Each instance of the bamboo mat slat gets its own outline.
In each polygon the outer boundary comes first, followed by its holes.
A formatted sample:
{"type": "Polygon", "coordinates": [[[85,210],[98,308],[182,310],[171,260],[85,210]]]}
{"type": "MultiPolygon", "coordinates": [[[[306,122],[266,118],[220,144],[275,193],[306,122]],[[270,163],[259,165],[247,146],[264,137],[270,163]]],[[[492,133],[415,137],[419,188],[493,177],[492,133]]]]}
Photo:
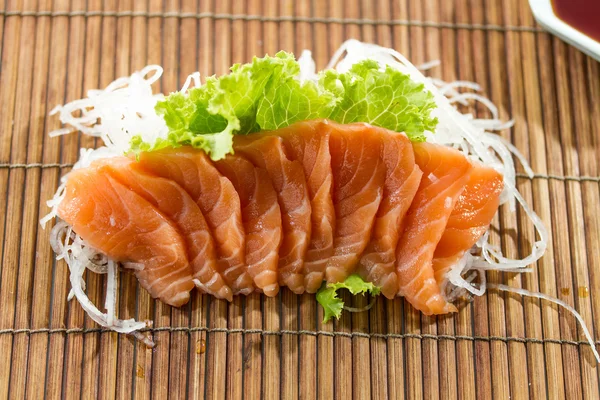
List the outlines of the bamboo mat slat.
{"type": "MultiPolygon", "coordinates": [[[[244,375],[243,367],[244,359],[244,337],[241,335],[227,337],[227,361],[225,366],[227,370],[226,388],[230,388],[226,394],[226,398],[231,399],[242,398],[244,389],[243,383],[244,375]]],[[[244,310],[243,299],[239,298],[234,300],[233,304],[229,306],[228,325],[229,329],[244,329],[244,310]]],[[[243,40],[232,40],[231,51],[230,57],[233,64],[246,61],[246,42],[243,40]]],[[[231,22],[231,36],[240,38],[244,37],[247,27],[247,22],[240,20],[231,22]]],[[[234,14],[242,14],[246,13],[250,5],[245,2],[234,2],[231,7],[234,14]]]]}
{"type": "MultiPolygon", "coordinates": [[[[37,220],[47,212],[45,201],[53,195],[60,178],[78,158],[80,148],[100,145],[96,139],[74,135],[50,139],[46,133],[61,126],[57,118],[47,116],[50,110],[146,65],[159,63],[166,70],[156,89],[167,93],[179,88],[188,74],[197,70],[204,76],[226,73],[233,63],[250,61],[253,55],[309,49],[321,69],[344,39],[354,38],[396,48],[417,64],[437,59],[442,63],[428,72],[437,79],[475,81],[499,108],[501,119],[515,119],[515,128],[499,133],[522,152],[537,175],[530,179],[519,166],[517,187],[548,227],[553,241],[531,274],[488,273],[488,280],[558,297],[581,312],[596,341],[600,345],[600,222],[600,64],[539,29],[525,0],[325,0],[184,1],[180,0],[0,0],[0,355],[0,398],[271,399],[488,399],[598,399],[600,377],[589,346],[573,316],[549,302],[493,291],[461,306],[458,315],[433,318],[422,315],[402,299],[378,300],[368,313],[344,314],[339,321],[322,323],[323,314],[312,295],[297,296],[286,289],[270,300],[256,294],[227,303],[194,293],[189,304],[177,310],[152,299],[129,273],[120,273],[117,309],[121,317],[155,321],[150,333],[159,346],[152,350],[126,336],[99,329],[76,302],[66,302],[70,286],[66,264],[55,261],[48,241],[49,231],[41,229],[37,220]]],[[[494,222],[491,239],[510,257],[524,257],[537,236],[520,211],[513,213],[504,206],[494,222]]],[[[105,278],[87,273],[87,293],[95,304],[104,304],[105,278]]],[[[484,106],[463,109],[483,118],[491,115],[484,106]]],[[[366,306],[367,299],[342,295],[354,307],[366,306]]]]}
{"type": "MultiPolygon", "coordinates": [[[[531,90],[539,92],[537,65],[534,55],[535,39],[533,35],[521,38],[522,53],[523,81],[527,83],[519,94],[524,117],[528,119],[526,137],[543,137],[539,96],[523,96],[531,90]]],[[[543,349],[540,344],[528,344],[527,351],[532,360],[528,366],[528,376],[534,376],[545,377],[545,380],[530,380],[530,392],[532,397],[541,398],[546,397],[548,393],[561,393],[562,388],[550,386],[562,382],[562,376],[557,377],[556,381],[550,382],[549,376],[557,374],[555,367],[562,365],[554,350],[543,349]],[[544,381],[550,385],[547,389],[544,381]]],[[[548,317],[540,317],[539,302],[527,300],[525,303],[526,310],[525,317],[525,327],[528,337],[540,336],[541,331],[540,320],[548,327],[556,326],[556,319],[553,315],[547,326],[548,317]]],[[[533,167],[542,171],[547,169],[544,153],[543,140],[538,143],[528,140],[523,142],[522,150],[526,152],[533,167]]],[[[546,279],[552,279],[538,273],[538,279],[524,278],[524,285],[527,289],[535,291],[546,290],[556,296],[556,289],[545,284],[546,279]]],[[[543,194],[547,199],[548,193],[548,186],[543,182],[533,182],[526,190],[529,202],[532,198],[532,194],[543,194]]],[[[539,207],[541,216],[547,221],[548,207],[548,201],[540,202],[536,195],[533,199],[534,204],[539,207]]],[[[538,265],[538,271],[545,273],[551,266],[546,267],[543,259],[538,265]]],[[[528,232],[527,240],[530,242],[534,236],[532,232],[528,232]]],[[[542,310],[547,313],[551,311],[550,307],[542,310]]],[[[514,12],[511,17],[517,17],[514,12]]]]}

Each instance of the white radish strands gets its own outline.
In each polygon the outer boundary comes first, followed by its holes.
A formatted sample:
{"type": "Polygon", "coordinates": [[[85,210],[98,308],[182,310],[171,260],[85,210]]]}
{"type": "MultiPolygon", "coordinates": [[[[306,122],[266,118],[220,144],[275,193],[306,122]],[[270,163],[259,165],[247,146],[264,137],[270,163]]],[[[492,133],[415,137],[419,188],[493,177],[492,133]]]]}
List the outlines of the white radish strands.
{"type": "MultiPolygon", "coordinates": [[[[52,111],[58,113],[62,123],[69,125],[71,129],[62,129],[51,132],[50,137],[78,131],[88,135],[101,138],[107,148],[118,154],[124,154],[130,147],[130,139],[139,134],[146,141],[153,143],[159,138],[167,137],[168,129],[163,118],[155,113],[154,108],[158,100],[163,98],[163,94],[153,94],[151,85],[161,77],[163,70],[160,66],[150,65],[128,77],[121,77],[110,84],[103,90],[89,90],[87,98],[74,101],[63,106],[58,106],[52,111]],[[75,117],[76,112],[81,112],[81,116],[75,117]]],[[[193,75],[189,80],[197,84],[199,80],[199,75],[193,75]]]]}
{"type": "Polygon", "coordinates": [[[107,324],[111,326],[114,322],[115,311],[116,301],[116,291],[118,282],[117,281],[116,266],[114,261],[108,259],[107,278],[107,289],[105,302],[105,306],[107,318],[107,324]]]}
{"type": "MultiPolygon", "coordinates": [[[[100,325],[121,333],[131,333],[147,327],[146,322],[138,322],[132,319],[126,320],[121,320],[115,317],[116,289],[116,265],[111,260],[107,260],[109,278],[107,284],[106,304],[107,314],[102,313],[98,309],[85,294],[85,285],[82,277],[85,270],[92,262],[89,256],[94,253],[89,246],[84,245],[82,241],[65,222],[59,221],[54,227],[51,233],[51,244],[58,259],[65,259],[70,271],[70,280],[72,288],[69,298],[74,296],[91,319],[100,325]]],[[[148,344],[152,345],[151,340],[147,340],[148,344]]]]}

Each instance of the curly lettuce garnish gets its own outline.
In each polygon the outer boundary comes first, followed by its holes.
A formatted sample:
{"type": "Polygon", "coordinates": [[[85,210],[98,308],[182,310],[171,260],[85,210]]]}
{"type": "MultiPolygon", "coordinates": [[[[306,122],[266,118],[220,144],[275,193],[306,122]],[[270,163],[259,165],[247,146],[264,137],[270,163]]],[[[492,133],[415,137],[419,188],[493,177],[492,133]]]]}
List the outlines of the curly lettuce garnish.
{"type": "Polygon", "coordinates": [[[323,283],[316,295],[316,299],[322,306],[324,310],[324,317],[323,322],[326,323],[333,317],[339,319],[345,303],[338,297],[337,291],[341,289],[346,289],[353,295],[364,294],[368,293],[374,296],[380,295],[380,288],[369,282],[364,281],[358,274],[351,274],[344,282],[332,283],[323,283]]]}
{"type": "Polygon", "coordinates": [[[214,161],[232,152],[233,135],[250,133],[281,128],[303,120],[327,118],[340,123],[364,122],[392,130],[406,133],[412,141],[424,141],[424,131],[433,131],[438,121],[430,115],[435,106],[432,94],[424,89],[423,85],[412,81],[409,76],[391,68],[381,70],[375,61],[365,61],[355,64],[348,72],[342,73],[331,70],[321,72],[315,80],[299,81],[300,67],[292,54],[280,51],[273,57],[254,58],[251,63],[232,66],[230,74],[219,77],[209,77],[204,85],[190,89],[187,93],[175,92],[156,104],[156,112],[163,117],[169,130],[167,138],[162,138],[153,143],[144,142],[140,136],[135,136],[131,141],[132,152],[157,150],[162,148],[189,145],[206,151],[214,161]]]}
{"type": "Polygon", "coordinates": [[[356,64],[346,73],[339,73],[333,70],[327,70],[321,73],[319,83],[327,89],[339,95],[339,101],[336,106],[327,117],[332,120],[344,124],[356,122],[365,122],[394,131],[406,133],[412,141],[425,141],[424,131],[434,131],[438,119],[430,117],[431,112],[436,106],[432,94],[424,90],[424,85],[416,83],[407,75],[389,67],[381,71],[377,62],[367,60],[356,64]]]}

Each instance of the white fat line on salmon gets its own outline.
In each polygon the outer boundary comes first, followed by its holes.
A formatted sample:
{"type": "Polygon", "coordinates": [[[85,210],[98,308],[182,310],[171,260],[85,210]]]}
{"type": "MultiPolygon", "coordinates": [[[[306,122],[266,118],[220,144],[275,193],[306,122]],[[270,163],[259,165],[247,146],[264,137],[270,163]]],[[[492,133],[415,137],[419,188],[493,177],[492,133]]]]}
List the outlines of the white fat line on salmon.
{"type": "Polygon", "coordinates": [[[444,201],[444,208],[451,208],[452,206],[453,200],[452,202],[452,197],[446,197],[444,201]]]}
{"type": "Polygon", "coordinates": [[[209,291],[207,287],[208,286],[203,285],[200,281],[200,280],[194,278],[192,281],[201,292],[203,292],[208,293],[209,291]]]}
{"type": "Polygon", "coordinates": [[[128,263],[124,263],[124,267],[135,271],[140,271],[144,270],[145,267],[144,264],[140,263],[132,262],[126,262],[128,263]]]}

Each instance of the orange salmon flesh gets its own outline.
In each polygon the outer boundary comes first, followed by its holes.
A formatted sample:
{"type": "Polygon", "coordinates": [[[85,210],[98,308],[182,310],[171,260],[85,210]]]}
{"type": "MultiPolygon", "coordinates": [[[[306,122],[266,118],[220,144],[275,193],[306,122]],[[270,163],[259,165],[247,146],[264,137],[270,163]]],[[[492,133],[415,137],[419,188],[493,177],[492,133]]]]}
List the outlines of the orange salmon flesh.
{"type": "Polygon", "coordinates": [[[403,296],[417,309],[427,315],[454,312],[457,308],[445,299],[446,273],[456,265],[484,234],[497,211],[503,186],[503,176],[492,169],[470,161],[460,151],[430,143],[412,143],[406,135],[360,123],[342,125],[324,119],[297,123],[284,129],[234,137],[234,153],[214,162],[201,150],[185,147],[96,160],[88,167],[72,171],[67,179],[65,196],[57,213],[91,246],[126,267],[131,266],[140,283],[153,297],[173,306],[180,306],[188,302],[193,288],[231,302],[234,295],[260,292],[272,298],[284,285],[295,293],[316,293],[324,281],[338,283],[354,273],[378,286],[385,297],[403,296]]]}

